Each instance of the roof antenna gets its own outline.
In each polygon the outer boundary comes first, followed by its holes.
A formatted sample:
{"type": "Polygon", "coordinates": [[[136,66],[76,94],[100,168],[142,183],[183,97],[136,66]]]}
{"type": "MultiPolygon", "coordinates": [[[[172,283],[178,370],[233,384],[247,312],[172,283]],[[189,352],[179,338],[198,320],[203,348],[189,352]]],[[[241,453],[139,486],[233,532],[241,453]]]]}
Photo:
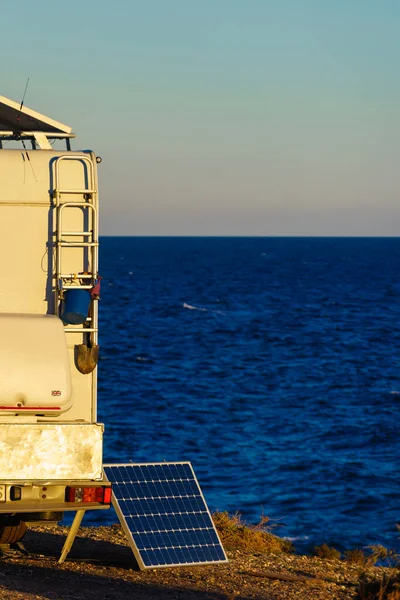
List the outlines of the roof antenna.
{"type": "Polygon", "coordinates": [[[24,103],[29,82],[30,78],[28,76],[26,83],[23,95],[20,106],[19,111],[17,116],[16,125],[16,130],[18,133],[19,129],[19,123],[22,110],[24,103]]]}
{"type": "MultiPolygon", "coordinates": [[[[24,91],[22,99],[20,106],[19,112],[21,112],[24,104],[24,102],[26,95],[27,90],[29,83],[30,78],[28,76],[24,91]]],[[[19,120],[19,116],[18,114],[18,118],[19,120]]]]}
{"type": "MultiPolygon", "coordinates": [[[[16,129],[18,133],[19,131],[19,124],[21,112],[23,107],[30,78],[28,76],[24,91],[20,106],[19,111],[17,118],[16,129]]],[[[36,175],[31,162],[30,159],[28,152],[27,152],[25,144],[23,138],[21,138],[21,140],[24,150],[32,171],[34,177],[36,182],[37,182],[37,180],[36,175]]]]}

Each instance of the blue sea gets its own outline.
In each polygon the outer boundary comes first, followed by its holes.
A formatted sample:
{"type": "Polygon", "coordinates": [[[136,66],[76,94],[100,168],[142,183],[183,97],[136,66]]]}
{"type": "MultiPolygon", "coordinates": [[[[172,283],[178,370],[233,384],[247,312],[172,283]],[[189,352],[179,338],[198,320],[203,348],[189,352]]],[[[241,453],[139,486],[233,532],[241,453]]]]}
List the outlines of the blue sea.
{"type": "MultiPolygon", "coordinates": [[[[248,522],[257,523],[262,515],[270,517],[278,535],[292,539],[297,550],[305,553],[324,541],[341,550],[380,543],[399,551],[400,479],[398,460],[400,453],[400,238],[298,238],[102,237],[100,251],[102,283],[100,309],[99,420],[105,423],[105,462],[191,461],[211,510],[240,512],[248,522]]],[[[118,521],[113,511],[88,515],[85,522],[101,524],[118,521]]]]}

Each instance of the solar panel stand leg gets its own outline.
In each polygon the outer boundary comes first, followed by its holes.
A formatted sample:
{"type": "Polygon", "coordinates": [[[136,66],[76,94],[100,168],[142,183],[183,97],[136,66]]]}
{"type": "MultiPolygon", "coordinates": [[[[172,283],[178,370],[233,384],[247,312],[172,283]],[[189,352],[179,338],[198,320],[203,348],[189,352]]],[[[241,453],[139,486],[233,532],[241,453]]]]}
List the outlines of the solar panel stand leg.
{"type": "Polygon", "coordinates": [[[67,537],[65,542],[63,548],[59,561],[58,560],[59,564],[63,563],[71,549],[76,536],[80,526],[81,522],[86,511],[84,510],[78,510],[75,515],[74,519],[67,537]]]}

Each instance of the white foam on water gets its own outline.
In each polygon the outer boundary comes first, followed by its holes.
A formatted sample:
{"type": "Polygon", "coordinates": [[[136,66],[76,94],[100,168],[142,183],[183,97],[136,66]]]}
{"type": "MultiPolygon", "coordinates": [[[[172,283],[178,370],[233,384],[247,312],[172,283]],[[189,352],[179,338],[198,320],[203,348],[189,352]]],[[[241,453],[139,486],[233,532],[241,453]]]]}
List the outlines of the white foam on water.
{"type": "Polygon", "coordinates": [[[197,310],[199,311],[212,313],[214,314],[225,315],[225,312],[224,312],[220,310],[207,309],[202,307],[198,307],[193,305],[187,304],[189,303],[184,302],[182,306],[187,309],[192,310],[197,310]]]}
{"type": "Polygon", "coordinates": [[[191,310],[196,310],[203,311],[207,312],[207,309],[205,308],[198,307],[188,304],[184,302],[182,307],[191,310]]]}

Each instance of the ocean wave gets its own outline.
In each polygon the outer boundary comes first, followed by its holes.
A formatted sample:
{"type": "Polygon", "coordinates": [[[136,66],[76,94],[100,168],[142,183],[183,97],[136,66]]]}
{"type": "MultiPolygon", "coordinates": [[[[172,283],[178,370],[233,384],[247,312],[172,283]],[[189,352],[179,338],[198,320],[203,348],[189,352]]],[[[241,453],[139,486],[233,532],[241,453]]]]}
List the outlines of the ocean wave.
{"type": "Polygon", "coordinates": [[[206,308],[197,307],[186,303],[184,301],[183,305],[183,309],[184,308],[191,310],[197,310],[201,311],[208,312],[206,308]]]}
{"type": "Polygon", "coordinates": [[[150,357],[149,356],[137,355],[135,358],[136,361],[139,362],[153,362],[153,359],[150,357]]]}
{"type": "Polygon", "coordinates": [[[209,312],[215,314],[221,315],[225,315],[225,313],[223,311],[219,310],[208,309],[201,307],[194,306],[184,302],[182,306],[187,309],[191,310],[195,310],[205,312],[209,312]]]}

